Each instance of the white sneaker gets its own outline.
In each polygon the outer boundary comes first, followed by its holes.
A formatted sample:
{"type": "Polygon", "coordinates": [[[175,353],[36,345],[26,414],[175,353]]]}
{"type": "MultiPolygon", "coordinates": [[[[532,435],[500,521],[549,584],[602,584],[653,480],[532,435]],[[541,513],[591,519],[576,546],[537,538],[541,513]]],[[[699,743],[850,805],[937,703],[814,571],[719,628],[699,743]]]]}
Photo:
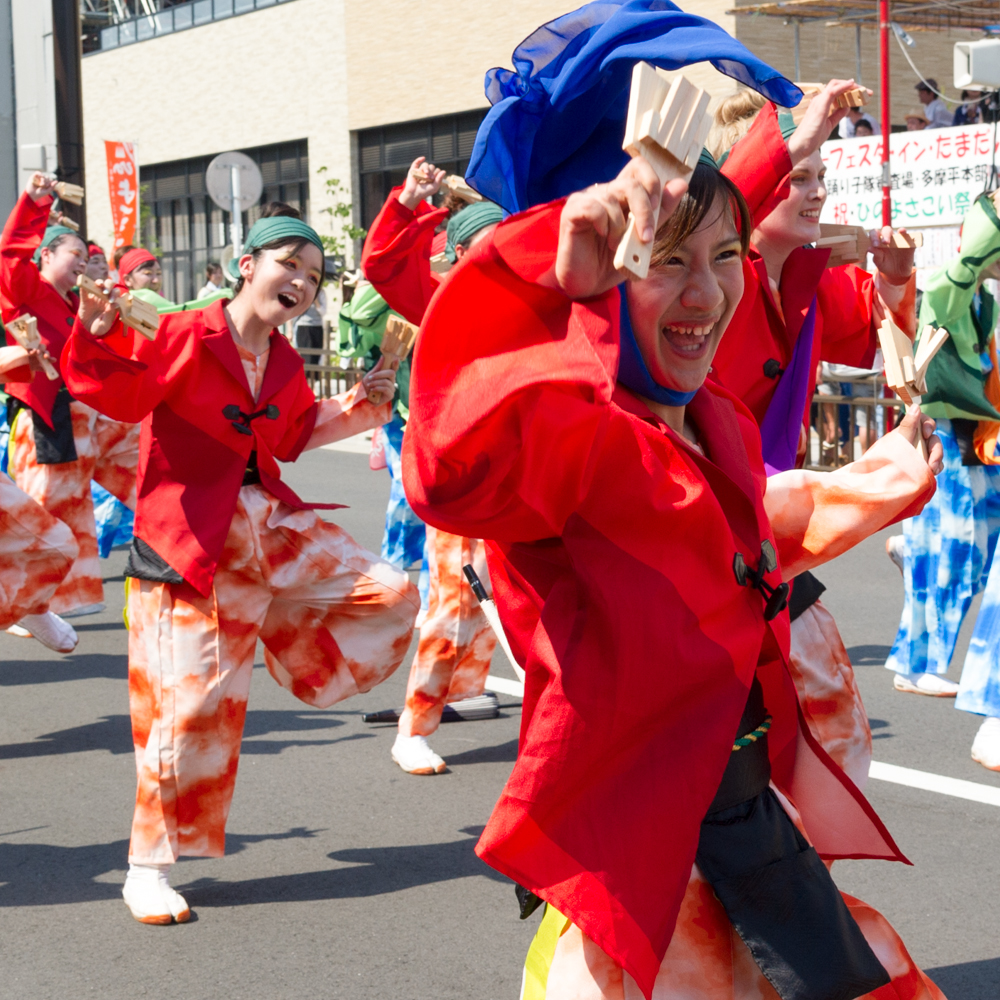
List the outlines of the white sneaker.
{"type": "Polygon", "coordinates": [[[182,896],[170,887],[168,880],[170,865],[144,865],[130,864],[123,891],[123,897],[134,918],[138,921],[146,924],[163,925],[173,922],[182,923],[190,919],[190,909],[182,896]]]}
{"type": "Polygon", "coordinates": [[[392,758],[405,772],[418,775],[429,775],[443,773],[446,769],[445,761],[429,747],[425,737],[419,735],[407,737],[398,733],[391,752],[392,758]]]}
{"type": "Polygon", "coordinates": [[[885,545],[887,555],[900,571],[901,575],[904,574],[904,535],[895,535],[887,538],[885,545]]]}
{"type": "Polygon", "coordinates": [[[71,653],[78,645],[78,636],[74,629],[60,617],[51,612],[41,614],[24,616],[19,622],[7,629],[7,633],[21,637],[33,637],[47,647],[59,653],[71,653]]]}
{"type": "Polygon", "coordinates": [[[61,613],[60,617],[65,619],[85,616],[102,612],[106,609],[106,604],[102,602],[98,602],[78,607],[61,613]]]}
{"type": "Polygon", "coordinates": [[[995,771],[1000,771],[1000,718],[992,717],[987,717],[982,724],[974,740],[971,753],[972,759],[979,763],[986,768],[995,771]]]}
{"type": "Polygon", "coordinates": [[[918,673],[908,674],[896,673],[894,679],[894,686],[897,691],[925,695],[935,697],[956,697],[959,689],[959,685],[939,675],[930,673],[918,673]]]}

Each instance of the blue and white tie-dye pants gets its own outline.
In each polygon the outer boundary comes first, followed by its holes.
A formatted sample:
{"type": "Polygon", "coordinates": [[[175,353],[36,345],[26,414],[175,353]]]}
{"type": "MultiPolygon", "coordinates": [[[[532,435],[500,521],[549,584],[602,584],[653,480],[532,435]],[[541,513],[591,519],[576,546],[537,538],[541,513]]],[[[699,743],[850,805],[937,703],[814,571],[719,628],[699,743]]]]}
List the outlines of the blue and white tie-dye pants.
{"type": "MultiPolygon", "coordinates": [[[[958,634],[973,598],[986,584],[1000,527],[1000,467],[963,466],[949,419],[938,420],[938,432],[944,448],[944,469],[937,478],[937,492],[919,516],[903,522],[905,598],[900,627],[885,667],[898,673],[946,673],[953,655],[958,634]]],[[[994,599],[988,604],[985,596],[975,632],[987,642],[1000,631],[1000,568],[993,576],[994,599]]],[[[981,693],[989,683],[980,670],[969,671],[974,652],[972,647],[961,678],[964,691],[968,673],[971,703],[981,704],[981,693]],[[974,693],[972,674],[980,676],[974,693]]],[[[968,707],[960,693],[958,708],[981,713],[985,709],[968,707]]],[[[1000,715],[1000,691],[993,697],[1000,715]]],[[[992,662],[1000,663],[994,648],[992,662]]]]}
{"type": "Polygon", "coordinates": [[[411,509],[403,488],[401,464],[401,453],[404,425],[399,415],[395,414],[391,422],[382,426],[384,448],[387,466],[391,479],[390,496],[386,512],[385,529],[382,545],[382,558],[402,569],[408,569],[416,565],[421,565],[419,585],[422,607],[426,609],[429,586],[428,563],[426,552],[426,529],[424,524],[411,509]]]}

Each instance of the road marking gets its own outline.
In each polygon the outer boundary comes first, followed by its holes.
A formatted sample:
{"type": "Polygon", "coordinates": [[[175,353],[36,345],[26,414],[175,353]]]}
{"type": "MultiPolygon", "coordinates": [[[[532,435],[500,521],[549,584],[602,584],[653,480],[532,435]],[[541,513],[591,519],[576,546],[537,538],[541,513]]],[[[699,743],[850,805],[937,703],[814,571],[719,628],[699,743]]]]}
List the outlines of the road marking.
{"type": "Polygon", "coordinates": [[[1000,806],[1000,787],[990,786],[881,762],[872,761],[869,774],[870,778],[894,783],[995,806],[1000,806]]]}
{"type": "Polygon", "coordinates": [[[490,674],[486,677],[485,689],[496,692],[524,698],[524,685],[520,682],[490,674]]]}

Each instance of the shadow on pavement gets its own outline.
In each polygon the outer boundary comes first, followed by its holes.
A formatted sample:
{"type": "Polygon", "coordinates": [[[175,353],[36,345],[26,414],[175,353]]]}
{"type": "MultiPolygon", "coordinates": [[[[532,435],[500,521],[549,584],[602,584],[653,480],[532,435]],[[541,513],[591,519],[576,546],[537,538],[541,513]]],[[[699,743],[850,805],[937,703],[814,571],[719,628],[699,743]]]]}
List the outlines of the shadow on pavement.
{"type": "MultiPolygon", "coordinates": [[[[0,907],[51,905],[88,902],[119,898],[125,870],[127,866],[128,840],[122,839],[111,843],[69,847],[38,843],[22,844],[0,842],[0,895],[0,907]],[[123,876],[109,881],[96,881],[99,877],[118,872],[123,876]]],[[[295,839],[311,839],[321,831],[298,827],[282,833],[252,835],[226,834],[226,855],[237,854],[256,842],[295,839]]],[[[183,880],[185,858],[173,877],[176,884],[183,880]]]]}
{"type": "Polygon", "coordinates": [[[479,747],[457,754],[447,753],[446,758],[448,767],[487,763],[513,763],[517,758],[518,740],[515,739],[499,745],[479,747]]]}
{"type": "Polygon", "coordinates": [[[937,984],[950,1000],[984,1000],[997,995],[997,985],[1000,980],[1000,958],[996,958],[965,963],[925,970],[928,976],[937,984]]]}
{"type": "Polygon", "coordinates": [[[201,879],[186,885],[176,884],[192,906],[209,907],[370,897],[465,877],[484,876],[505,883],[509,880],[480,861],[474,853],[475,840],[470,838],[441,843],[354,849],[332,852],[328,858],[352,866],[286,875],[280,875],[237,882],[225,882],[212,879],[201,879]]]}
{"type": "Polygon", "coordinates": [[[70,656],[49,660],[11,660],[0,664],[0,686],[17,686],[103,678],[121,680],[127,679],[127,659],[125,655],[90,654],[79,656],[70,656]]]}
{"type": "MultiPolygon", "coordinates": [[[[133,753],[133,748],[129,715],[109,715],[93,723],[41,735],[32,741],[0,745],[0,760],[8,760],[103,750],[115,755],[133,753]]],[[[371,733],[358,733],[332,740],[274,740],[252,739],[272,733],[302,732],[328,729],[345,725],[341,719],[333,718],[331,713],[319,711],[302,711],[250,710],[247,714],[242,754],[277,754],[290,747],[321,745],[372,737],[371,733]]]]}
{"type": "Polygon", "coordinates": [[[853,666],[884,666],[892,647],[881,645],[858,645],[846,649],[853,666]]]}

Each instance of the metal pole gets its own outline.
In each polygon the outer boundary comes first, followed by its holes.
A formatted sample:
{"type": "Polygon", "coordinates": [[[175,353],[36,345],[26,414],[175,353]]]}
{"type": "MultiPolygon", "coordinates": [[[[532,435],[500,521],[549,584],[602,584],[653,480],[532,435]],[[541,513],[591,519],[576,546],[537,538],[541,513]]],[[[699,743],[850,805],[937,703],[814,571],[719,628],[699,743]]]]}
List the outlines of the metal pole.
{"type": "Polygon", "coordinates": [[[794,49],[795,81],[801,80],[800,59],[800,22],[797,18],[793,20],[794,30],[794,49]]]}
{"type": "Polygon", "coordinates": [[[890,152],[891,120],[890,100],[889,49],[890,15],[889,0],[879,0],[880,58],[880,88],[882,147],[882,226],[891,226],[892,220],[891,187],[890,152]]]}
{"type": "Polygon", "coordinates": [[[242,220],[240,167],[233,165],[231,169],[231,194],[232,198],[231,217],[231,233],[234,255],[237,259],[242,255],[243,237],[242,220]]]}
{"type": "Polygon", "coordinates": [[[855,26],[855,44],[856,66],[855,82],[860,85],[862,82],[862,57],[861,34],[861,25],[859,21],[855,26]]]}

